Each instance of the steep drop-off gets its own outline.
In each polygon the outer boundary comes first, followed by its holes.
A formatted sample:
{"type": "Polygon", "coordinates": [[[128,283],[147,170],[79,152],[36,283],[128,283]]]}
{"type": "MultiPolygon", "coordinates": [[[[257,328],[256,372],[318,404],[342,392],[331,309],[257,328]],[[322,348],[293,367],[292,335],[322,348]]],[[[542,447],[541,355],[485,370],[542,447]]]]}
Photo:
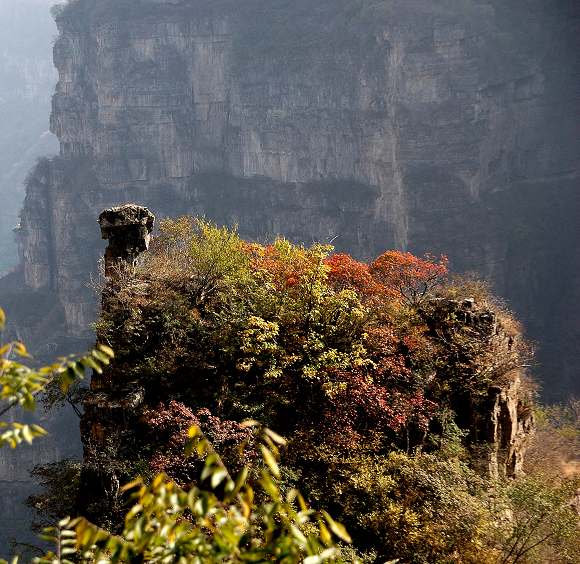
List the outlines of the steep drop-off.
{"type": "Polygon", "coordinates": [[[550,396],[579,390],[574,378],[578,360],[579,278],[578,235],[580,147],[577,125],[580,96],[579,66],[580,6],[573,0],[465,0],[311,1],[75,0],[56,17],[60,33],[53,52],[59,76],[50,126],[61,142],[61,156],[39,167],[28,186],[21,236],[25,282],[32,289],[51,288],[64,308],[69,332],[84,332],[93,317],[92,297],[84,284],[100,253],[95,215],[101,208],[131,200],[145,203],[162,215],[203,214],[222,223],[239,223],[241,236],[263,238],[279,233],[297,241],[332,240],[337,247],[367,258],[388,247],[448,254],[454,271],[474,270],[493,281],[497,292],[507,297],[540,345],[541,370],[550,396]]]}

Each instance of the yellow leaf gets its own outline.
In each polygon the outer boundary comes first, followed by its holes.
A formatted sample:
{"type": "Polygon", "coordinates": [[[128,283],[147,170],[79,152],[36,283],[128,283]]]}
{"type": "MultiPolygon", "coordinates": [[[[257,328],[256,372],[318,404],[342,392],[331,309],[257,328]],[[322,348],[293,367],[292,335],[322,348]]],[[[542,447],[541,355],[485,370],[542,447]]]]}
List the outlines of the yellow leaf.
{"type": "Polygon", "coordinates": [[[124,521],[128,522],[132,519],[139,513],[141,512],[143,508],[142,505],[138,504],[134,506],[133,506],[129,512],[127,514],[124,521]]]}
{"type": "Polygon", "coordinates": [[[321,521],[319,523],[320,537],[323,543],[327,546],[331,545],[332,541],[332,537],[328,529],[325,524],[321,521]]]}
{"type": "Polygon", "coordinates": [[[152,489],[157,489],[163,483],[164,479],[165,478],[163,474],[158,474],[154,479],[152,483],[152,489]]]}
{"type": "Polygon", "coordinates": [[[116,355],[114,355],[114,351],[108,346],[104,344],[99,344],[97,348],[111,358],[112,358],[116,355]]]}
{"type": "Polygon", "coordinates": [[[29,427],[25,425],[22,429],[22,435],[24,439],[28,444],[32,444],[33,439],[33,435],[29,427]]]}
{"type": "Polygon", "coordinates": [[[249,419],[244,421],[240,424],[241,427],[246,428],[251,427],[255,427],[260,425],[259,422],[249,419]]]}
{"type": "Polygon", "coordinates": [[[13,342],[13,348],[14,352],[20,356],[25,358],[29,358],[30,356],[24,344],[19,342],[15,342],[14,344],[13,342]]]}
{"type": "Polygon", "coordinates": [[[351,538],[346,529],[343,525],[335,521],[326,511],[321,511],[324,516],[333,533],[342,540],[348,543],[352,542],[351,538]]]}
{"type": "Polygon", "coordinates": [[[270,469],[272,473],[276,478],[280,478],[280,472],[279,467],[274,456],[270,450],[265,446],[261,444],[261,450],[264,460],[270,469]]]}
{"type": "Polygon", "coordinates": [[[138,478],[134,480],[123,486],[122,485],[121,491],[124,492],[133,489],[138,486],[141,486],[143,482],[141,478],[138,478]]]}
{"type": "Polygon", "coordinates": [[[273,441],[279,445],[285,445],[287,441],[281,436],[270,429],[266,428],[265,427],[264,432],[272,441],[273,441]]]}

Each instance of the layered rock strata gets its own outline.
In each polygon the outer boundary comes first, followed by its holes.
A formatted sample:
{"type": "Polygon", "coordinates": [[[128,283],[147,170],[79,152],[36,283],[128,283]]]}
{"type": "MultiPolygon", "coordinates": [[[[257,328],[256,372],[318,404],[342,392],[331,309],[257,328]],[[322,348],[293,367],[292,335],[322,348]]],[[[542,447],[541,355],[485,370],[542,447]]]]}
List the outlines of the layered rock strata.
{"type": "Polygon", "coordinates": [[[550,392],[578,390],[576,381],[580,258],[577,252],[579,210],[580,140],[575,119],[580,107],[579,67],[580,7],[574,0],[403,0],[381,2],[253,0],[242,3],[231,0],[74,0],[57,16],[59,35],[53,53],[59,76],[50,126],[60,140],[60,156],[32,177],[22,218],[22,249],[26,282],[33,289],[52,285],[65,309],[68,331],[78,334],[87,329],[94,314],[86,281],[99,252],[94,212],[125,201],[138,200],[166,215],[202,214],[221,223],[238,223],[243,237],[264,239],[279,233],[297,241],[332,241],[339,248],[367,258],[388,247],[448,254],[455,271],[475,271],[494,282],[497,292],[506,296],[541,345],[540,357],[550,392]]]}

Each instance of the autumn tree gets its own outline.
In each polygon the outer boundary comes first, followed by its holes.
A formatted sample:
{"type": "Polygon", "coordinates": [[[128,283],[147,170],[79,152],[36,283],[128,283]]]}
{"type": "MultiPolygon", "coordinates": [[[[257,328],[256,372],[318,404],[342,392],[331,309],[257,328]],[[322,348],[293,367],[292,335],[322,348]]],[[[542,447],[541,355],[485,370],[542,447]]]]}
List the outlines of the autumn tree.
{"type": "MultiPolygon", "coordinates": [[[[136,414],[129,414],[113,461],[121,483],[139,476],[137,505],[130,517],[102,530],[81,521],[66,521],[54,534],[93,554],[105,550],[121,558],[175,558],[197,542],[210,562],[228,552],[240,558],[253,553],[237,526],[248,533],[259,550],[276,551],[271,535],[279,535],[290,562],[338,558],[324,530],[332,527],[323,514],[308,520],[288,494],[299,487],[314,506],[326,509],[349,529],[356,547],[340,552],[345,561],[383,562],[399,557],[412,562],[492,562],[503,550],[489,528],[498,519],[486,495],[493,484],[474,472],[469,417],[483,412],[490,385],[500,385],[506,369],[518,368],[520,343],[516,324],[507,357],[498,354],[507,341],[493,337],[495,324],[504,322],[497,306],[471,299],[470,290],[447,281],[447,258],[418,257],[389,250],[369,264],[321,245],[304,246],[279,238],[266,245],[242,241],[236,231],[191,218],[164,221],[150,251],[142,256],[135,269],[121,275],[97,325],[98,340],[114,347],[117,356],[107,375],[125,394],[125,384],[143,391],[143,403],[136,414]],[[246,419],[257,420],[287,437],[282,464],[269,443],[269,455],[243,425],[246,419]],[[238,497],[225,504],[226,471],[239,472],[248,469],[242,490],[255,493],[255,504],[249,515],[238,497]],[[220,455],[201,459],[185,455],[191,427],[202,429],[220,455]],[[176,542],[168,548],[154,531],[175,525],[165,513],[169,499],[185,528],[176,531],[176,542]],[[264,467],[271,473],[271,481],[261,481],[264,467]],[[158,514],[152,509],[163,491],[158,514]],[[266,528],[255,528],[252,519],[258,519],[266,528]],[[205,460],[211,460],[212,470],[205,470],[205,460]]],[[[504,529],[500,536],[505,542],[511,533],[504,529]]],[[[107,465],[106,456],[96,462],[107,465]]]]}
{"type": "Polygon", "coordinates": [[[370,271],[374,279],[385,287],[387,291],[401,299],[409,305],[416,306],[420,304],[429,297],[435,288],[442,285],[448,273],[448,258],[443,255],[437,259],[429,255],[422,258],[417,257],[408,252],[392,251],[386,251],[370,264],[370,271]]]}

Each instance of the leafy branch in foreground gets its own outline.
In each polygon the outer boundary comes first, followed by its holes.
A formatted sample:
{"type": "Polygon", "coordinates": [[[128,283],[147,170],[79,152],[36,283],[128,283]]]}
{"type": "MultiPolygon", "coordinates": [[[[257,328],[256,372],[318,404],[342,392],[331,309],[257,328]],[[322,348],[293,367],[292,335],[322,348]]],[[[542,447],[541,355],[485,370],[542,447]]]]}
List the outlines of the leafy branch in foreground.
{"type": "MultiPolygon", "coordinates": [[[[23,343],[15,341],[0,345],[0,418],[4,417],[12,410],[19,407],[29,411],[35,411],[38,396],[52,383],[58,383],[62,392],[65,393],[73,383],[84,378],[86,369],[92,369],[101,373],[103,366],[108,365],[113,357],[113,352],[109,347],[102,345],[83,356],[71,356],[62,358],[52,364],[38,368],[32,368],[23,362],[32,358],[23,343]]],[[[47,431],[35,424],[27,424],[11,421],[0,420],[0,447],[8,445],[13,448],[23,442],[32,443],[33,439],[45,435],[47,431]]],[[[6,315],[0,307],[0,333],[4,330],[6,323],[6,315]]]]}
{"type": "MultiPolygon", "coordinates": [[[[256,492],[248,481],[249,469],[244,466],[235,479],[231,476],[220,457],[198,427],[190,428],[187,452],[204,460],[201,482],[210,484],[210,491],[194,486],[187,492],[163,474],[159,474],[149,485],[139,478],[125,486],[124,490],[132,493],[135,503],[126,515],[123,533],[118,537],[90,523],[84,518],[62,520],[57,527],[45,531],[45,539],[54,542],[55,550],[35,560],[36,564],[109,563],[228,563],[273,561],[290,564],[301,562],[312,564],[343,561],[336,541],[350,542],[350,538],[344,527],[325,512],[318,513],[309,508],[299,492],[293,488],[285,493],[280,490],[279,447],[285,443],[284,439],[268,429],[264,429],[261,448],[263,464],[256,492]]],[[[248,426],[256,426],[256,422],[247,422],[248,426]]]]}

